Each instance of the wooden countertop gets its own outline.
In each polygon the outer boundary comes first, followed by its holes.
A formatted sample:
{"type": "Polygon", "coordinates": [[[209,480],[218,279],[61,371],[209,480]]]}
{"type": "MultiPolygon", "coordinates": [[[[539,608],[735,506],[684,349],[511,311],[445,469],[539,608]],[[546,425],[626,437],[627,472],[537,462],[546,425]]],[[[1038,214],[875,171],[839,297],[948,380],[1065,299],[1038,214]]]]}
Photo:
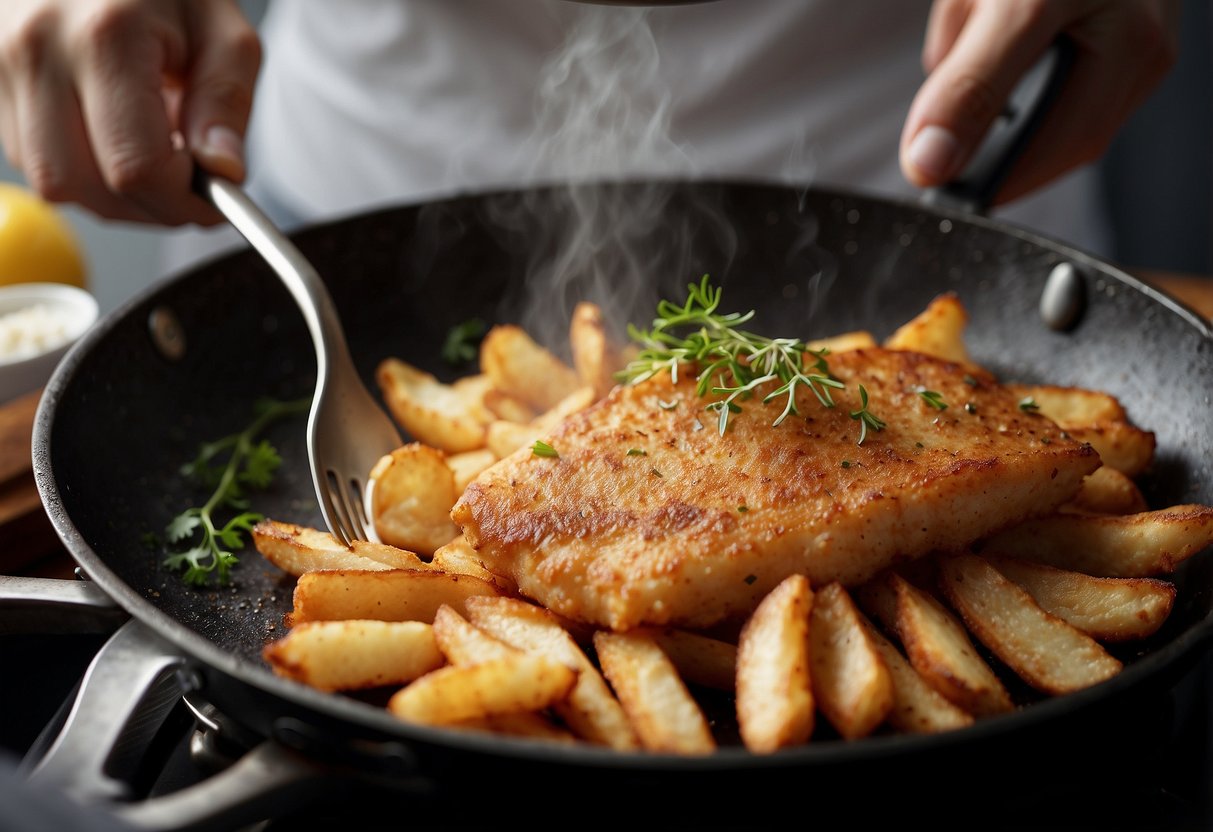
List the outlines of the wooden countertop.
{"type": "MultiPolygon", "coordinates": [[[[0,574],[52,577],[71,577],[74,564],[60,544],[40,503],[31,468],[30,449],[33,421],[40,393],[35,392],[0,407],[0,574]]],[[[1135,274],[1145,281],[1163,290],[1206,317],[1213,320],[1213,278],[1164,272],[1139,271],[1135,274]]]]}

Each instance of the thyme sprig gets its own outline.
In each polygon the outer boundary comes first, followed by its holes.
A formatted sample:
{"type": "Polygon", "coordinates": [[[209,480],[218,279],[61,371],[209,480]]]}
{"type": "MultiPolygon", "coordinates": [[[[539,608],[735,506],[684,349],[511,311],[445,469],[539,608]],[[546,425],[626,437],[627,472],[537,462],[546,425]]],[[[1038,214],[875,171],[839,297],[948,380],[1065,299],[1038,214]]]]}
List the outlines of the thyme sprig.
{"type": "Polygon", "coordinates": [[[183,579],[186,583],[199,586],[205,585],[213,573],[221,585],[228,581],[231,568],[239,561],[232,550],[243,547],[243,532],[249,532],[263,516],[248,509],[247,490],[267,488],[281,462],[278,452],[267,440],[256,441],[257,435],[272,423],[292,414],[305,412],[312,401],[308,398],[290,402],[265,399],[256,403],[254,420],[241,431],[202,445],[195,459],[181,467],[181,474],[213,490],[203,505],[186,509],[171,520],[165,531],[170,543],[193,541],[200,533],[201,539],[185,550],[170,554],[163,562],[170,569],[184,569],[183,579]],[[220,523],[219,514],[224,508],[238,512],[225,522],[220,523]]]}
{"type": "MultiPolygon", "coordinates": [[[[637,384],[666,372],[676,384],[683,367],[695,368],[698,396],[703,397],[710,393],[720,397],[705,406],[717,414],[717,427],[722,436],[727,429],[730,415],[741,411],[740,402],[750,398],[766,384],[778,385],[761,399],[764,404],[783,398],[784,406],[772,425],[781,425],[789,415],[799,415],[796,397],[801,386],[813,393],[823,407],[835,407],[832,390],[845,389],[845,384],[831,375],[827,361],[828,349],[813,350],[796,338],[767,338],[740,328],[756,313],[720,313],[719,308],[723,289],[712,286],[708,274],[697,284],[689,284],[686,301],[680,305],[667,300],[660,301],[651,327],[645,330],[629,325],[629,335],[643,349],[617,377],[625,383],[637,384]]],[[[868,412],[865,390],[862,411],[868,415],[861,423],[861,444],[869,427],[879,431],[885,424],[868,412]]]]}

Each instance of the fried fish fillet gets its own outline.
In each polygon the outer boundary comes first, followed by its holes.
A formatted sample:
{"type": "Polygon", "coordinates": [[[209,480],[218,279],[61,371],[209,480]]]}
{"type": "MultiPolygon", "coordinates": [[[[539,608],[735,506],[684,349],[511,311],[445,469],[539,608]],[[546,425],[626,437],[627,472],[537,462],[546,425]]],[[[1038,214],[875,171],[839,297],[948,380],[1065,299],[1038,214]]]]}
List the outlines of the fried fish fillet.
{"type": "Polygon", "coordinates": [[[870,348],[831,355],[830,370],[847,388],[835,392],[836,407],[825,408],[803,388],[797,400],[799,413],[773,427],[784,400],[763,404],[760,393],[732,415],[723,437],[691,379],[662,377],[613,390],[604,400],[565,421],[547,439],[560,456],[542,457],[525,448],[483,472],[466,490],[451,515],[480,554],[516,581],[521,592],[564,616],[619,630],[645,624],[703,627],[747,615],[771,589],[791,573],[805,574],[815,586],[837,581],[854,586],[894,563],[936,551],[955,551],[1022,518],[1047,513],[1072,497],[1100,459],[1091,447],[1072,440],[1047,418],[1019,410],[1017,397],[980,371],[917,353],[870,348]],[[888,424],[858,445],[859,384],[869,393],[869,411],[888,424]],[[919,393],[938,392],[942,411],[919,393]]]}

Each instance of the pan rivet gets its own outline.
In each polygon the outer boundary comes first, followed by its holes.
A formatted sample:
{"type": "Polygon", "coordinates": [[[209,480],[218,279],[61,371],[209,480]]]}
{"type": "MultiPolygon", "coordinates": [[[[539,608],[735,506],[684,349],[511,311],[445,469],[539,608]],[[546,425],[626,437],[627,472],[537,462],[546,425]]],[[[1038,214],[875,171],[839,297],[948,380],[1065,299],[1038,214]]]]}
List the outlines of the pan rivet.
{"type": "Polygon", "coordinates": [[[148,319],[149,332],[156,349],[166,358],[175,362],[185,356],[186,346],[185,334],[175,314],[168,307],[160,306],[152,310],[148,319]]]}
{"type": "Polygon", "coordinates": [[[1067,331],[1076,324],[1085,308],[1086,294],[1085,284],[1080,273],[1069,262],[1063,262],[1054,267],[1047,280],[1040,301],[1040,315],[1047,326],[1056,331],[1067,331]]]}
{"type": "Polygon", "coordinates": [[[204,679],[202,675],[196,668],[190,667],[181,667],[176,674],[178,683],[184,693],[192,692],[201,690],[204,686],[204,679]]]}

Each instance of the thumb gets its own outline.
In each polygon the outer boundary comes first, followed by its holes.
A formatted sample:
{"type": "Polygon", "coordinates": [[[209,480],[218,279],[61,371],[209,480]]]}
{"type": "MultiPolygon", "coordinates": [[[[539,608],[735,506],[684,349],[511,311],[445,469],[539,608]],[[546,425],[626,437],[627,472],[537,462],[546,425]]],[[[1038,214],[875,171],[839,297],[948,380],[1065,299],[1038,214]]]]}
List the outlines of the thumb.
{"type": "Polygon", "coordinates": [[[192,33],[193,59],[187,76],[182,103],[182,131],[192,154],[199,164],[207,170],[236,182],[242,182],[246,174],[244,139],[252,104],[254,87],[261,60],[261,46],[256,32],[234,5],[222,2],[198,4],[192,33]]]}
{"type": "Polygon", "coordinates": [[[924,187],[942,184],[960,173],[1003,108],[1016,83],[1047,46],[1057,26],[1016,12],[1020,4],[989,3],[976,6],[950,49],[919,90],[907,116],[900,143],[900,159],[903,173],[913,184],[924,187]]]}

